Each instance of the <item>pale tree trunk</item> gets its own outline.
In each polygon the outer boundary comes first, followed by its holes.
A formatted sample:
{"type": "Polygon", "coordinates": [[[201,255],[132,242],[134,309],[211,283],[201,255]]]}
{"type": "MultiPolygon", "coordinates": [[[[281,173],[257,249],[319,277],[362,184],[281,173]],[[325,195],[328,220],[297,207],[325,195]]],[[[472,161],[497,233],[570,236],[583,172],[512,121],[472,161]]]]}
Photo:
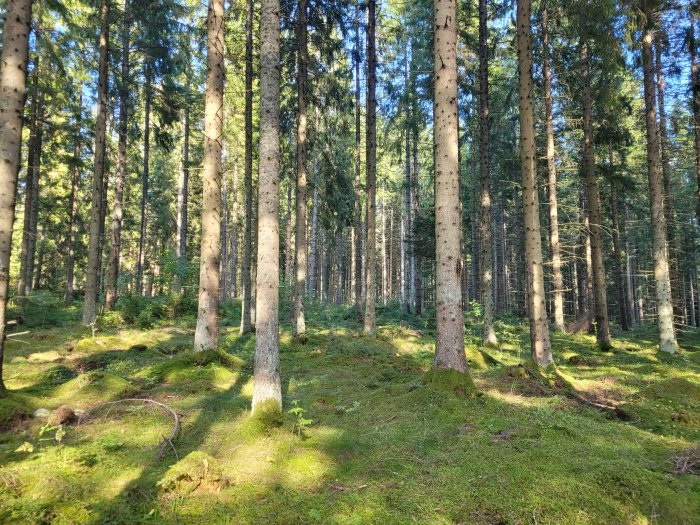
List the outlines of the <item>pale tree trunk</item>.
{"type": "Polygon", "coordinates": [[[565,327],[564,310],[564,282],[562,272],[561,250],[559,236],[557,189],[557,175],[555,159],[555,144],[553,120],[552,76],[550,66],[550,48],[548,26],[548,12],[545,6],[542,12],[543,65],[543,74],[545,94],[545,112],[547,143],[546,155],[547,161],[549,209],[550,229],[550,247],[552,263],[552,276],[553,314],[554,328],[559,331],[564,331],[565,327]]]}
{"type": "MultiPolygon", "coordinates": [[[[182,160],[178,181],[176,219],[176,254],[179,267],[175,285],[177,294],[182,293],[182,266],[187,262],[187,243],[188,211],[189,161],[190,119],[190,113],[189,106],[185,106],[184,121],[182,160]]],[[[189,95],[189,85],[185,90],[189,95]]]]}
{"type": "MultiPolygon", "coordinates": [[[[284,262],[284,282],[286,286],[292,286],[293,259],[294,258],[292,240],[293,236],[292,217],[292,205],[293,183],[291,173],[287,182],[287,201],[285,222],[286,226],[285,237],[284,262]]],[[[293,299],[293,292],[292,294],[292,301],[293,299]]]]}
{"type": "Polygon", "coordinates": [[[408,99],[410,90],[409,77],[409,64],[408,49],[411,44],[407,44],[406,54],[404,68],[404,85],[406,101],[405,120],[405,157],[404,194],[404,215],[402,225],[403,229],[402,240],[402,292],[403,308],[406,313],[410,313],[411,308],[410,291],[410,269],[409,246],[408,241],[411,229],[411,215],[412,211],[411,200],[411,158],[410,135],[410,120],[411,118],[410,107],[408,99]]]}
{"type": "Polygon", "coordinates": [[[367,222],[366,233],[366,278],[364,334],[373,334],[376,327],[376,314],[375,310],[376,296],[376,140],[376,40],[375,36],[376,24],[376,0],[368,0],[367,39],[367,89],[366,102],[367,106],[366,125],[366,215],[367,222]]]}
{"type": "Polygon", "coordinates": [[[667,243],[671,284],[671,293],[675,320],[680,322],[684,320],[683,309],[683,301],[681,295],[683,289],[678,266],[678,259],[679,253],[676,241],[671,172],[665,104],[665,84],[662,64],[662,44],[657,41],[655,46],[656,60],[656,72],[659,138],[664,196],[664,214],[666,223],[667,243]]]}
{"type": "Polygon", "coordinates": [[[493,278],[493,246],[492,223],[490,177],[489,154],[489,131],[488,58],[488,32],[486,0],[479,0],[479,70],[480,102],[479,125],[480,141],[479,145],[480,167],[480,240],[479,254],[481,271],[480,278],[480,293],[483,306],[483,322],[484,326],[483,339],[484,346],[498,347],[498,341],[495,330],[494,313],[493,278]]]}
{"type": "Polygon", "coordinates": [[[74,164],[71,170],[71,192],[69,198],[69,220],[68,235],[66,249],[67,260],[66,261],[66,286],[64,298],[65,302],[69,304],[73,302],[74,294],[75,242],[76,244],[77,215],[78,207],[77,203],[80,174],[81,145],[80,140],[83,101],[82,86],[81,83],[79,96],[78,113],[76,117],[76,136],[73,155],[73,160],[74,164]]]}
{"type": "Polygon", "coordinates": [[[669,269],[666,245],[666,229],[663,200],[663,189],[659,163],[659,155],[658,132],[656,118],[653,54],[653,36],[651,14],[651,7],[648,0],[644,0],[643,9],[646,19],[642,33],[642,52],[644,79],[644,93],[647,143],[647,156],[652,237],[656,301],[659,333],[659,349],[664,352],[675,353],[678,347],[674,331],[669,269]]]}
{"type": "Polygon", "coordinates": [[[458,153],[458,119],[457,36],[456,0],[434,0],[434,25],[435,29],[434,46],[434,152],[435,174],[436,295],[435,300],[437,328],[435,358],[435,369],[452,369],[464,373],[468,373],[468,365],[464,348],[464,328],[462,310],[461,275],[462,270],[461,245],[460,177],[458,153]]]}
{"type": "Polygon", "coordinates": [[[99,42],[99,53],[97,99],[96,124],[96,138],[94,158],[94,167],[88,251],[87,277],[82,321],[83,325],[92,325],[96,320],[97,295],[99,276],[98,271],[100,254],[99,237],[106,154],[106,127],[108,92],[108,83],[109,13],[108,0],[101,0],[100,17],[101,28],[99,42]]]}
{"type": "Polygon", "coordinates": [[[356,37],[354,55],[355,77],[355,167],[354,194],[354,295],[357,321],[361,323],[363,318],[362,303],[362,284],[363,280],[362,269],[362,247],[364,234],[362,217],[361,188],[361,112],[360,89],[360,29],[359,0],[357,0],[355,8],[355,23],[356,37]]]}
{"type": "Polygon", "coordinates": [[[280,63],[280,0],[262,0],[261,37],[260,108],[260,142],[258,220],[258,242],[256,312],[256,346],[252,406],[253,414],[261,403],[275,403],[280,410],[282,404],[279,345],[279,188],[280,147],[279,140],[280,63]]]}
{"type": "Polygon", "coordinates": [[[229,233],[228,216],[228,183],[225,165],[227,157],[226,147],[222,146],[222,151],[224,166],[222,166],[222,173],[220,189],[220,243],[219,272],[219,302],[225,301],[228,293],[228,243],[227,241],[229,233]]]}
{"type": "Polygon", "coordinates": [[[297,143],[296,215],[295,248],[295,259],[296,277],[294,283],[294,309],[293,330],[294,336],[301,336],[306,332],[305,322],[304,301],[306,293],[306,279],[307,263],[306,258],[307,202],[307,79],[308,59],[307,36],[307,0],[299,0],[298,41],[299,50],[298,57],[298,118],[297,143]]]}
{"type": "Polygon", "coordinates": [[[28,44],[31,25],[31,0],[7,0],[5,6],[5,20],[3,28],[3,42],[0,66],[0,127],[3,131],[0,135],[0,396],[4,394],[5,388],[2,377],[2,368],[6,331],[6,309],[8,297],[9,277],[18,174],[20,169],[23,117],[26,94],[26,75],[28,56],[28,44]]]}
{"type": "Polygon", "coordinates": [[[531,41],[530,0],[518,0],[517,11],[517,35],[520,101],[519,106],[520,128],[521,162],[525,255],[528,272],[528,300],[530,323],[531,357],[538,366],[545,368],[553,364],[545,304],[542,250],[540,231],[538,190],[537,185],[536,154],[531,41]]]}
{"type": "Polygon", "coordinates": [[[626,294],[626,300],[628,315],[630,320],[630,324],[633,325],[639,322],[635,312],[634,299],[633,295],[634,291],[632,273],[632,257],[631,246],[628,233],[627,232],[628,216],[629,214],[627,202],[623,201],[623,216],[622,233],[624,237],[625,253],[626,294]]]}
{"type": "Polygon", "coordinates": [[[147,62],[145,66],[145,81],[144,90],[145,92],[144,123],[143,164],[142,173],[142,188],[140,212],[140,225],[139,248],[137,263],[136,280],[136,289],[137,295],[142,295],[144,275],[146,263],[147,212],[148,200],[149,173],[150,161],[150,116],[152,96],[152,83],[149,59],[147,58],[147,62]]]}
{"type": "Polygon", "coordinates": [[[583,130],[584,134],[583,145],[583,153],[584,173],[590,225],[591,253],[593,276],[594,306],[597,342],[601,350],[607,350],[611,348],[609,321],[608,317],[606,288],[602,241],[602,220],[597,178],[595,170],[595,148],[593,140],[593,106],[591,90],[591,79],[590,50],[588,42],[584,40],[581,44],[581,54],[583,85],[583,130]]]}
{"type": "MultiPolygon", "coordinates": [[[[414,126],[413,131],[413,148],[412,152],[413,162],[413,188],[412,186],[413,197],[414,217],[418,216],[420,209],[420,205],[419,201],[420,195],[418,155],[418,138],[419,140],[418,126],[414,126]]],[[[415,262],[414,267],[415,308],[414,312],[417,317],[422,316],[422,292],[421,259],[418,253],[414,253],[415,262]]]]}
{"type": "Polygon", "coordinates": [[[252,270],[252,230],[253,198],[252,117],[253,87],[253,43],[252,39],[253,13],[253,0],[246,0],[245,35],[245,107],[244,111],[245,131],[244,158],[244,222],[241,277],[242,299],[240,334],[244,334],[250,332],[252,328],[252,297],[253,289],[251,276],[252,270]]]}
{"type": "Polygon", "coordinates": [[[318,224],[318,184],[316,183],[314,187],[312,203],[312,213],[310,257],[309,272],[309,296],[315,299],[316,297],[317,285],[317,268],[318,224]]]}
{"type": "Polygon", "coordinates": [[[124,7],[124,14],[125,18],[122,39],[121,81],[120,92],[120,109],[118,129],[119,137],[118,146],[117,172],[115,181],[114,202],[112,213],[112,227],[105,304],[105,309],[109,311],[114,310],[116,305],[118,289],[117,290],[121,248],[121,240],[123,213],[123,197],[127,166],[128,114],[129,92],[128,84],[129,80],[129,59],[130,51],[129,46],[130,24],[128,11],[129,7],[129,0],[125,0],[124,7]]]}
{"type": "Polygon", "coordinates": [[[202,174],[203,191],[202,210],[202,227],[200,261],[200,274],[197,322],[194,339],[194,350],[200,351],[218,348],[218,317],[217,313],[219,294],[220,277],[219,266],[221,251],[221,203],[224,73],[224,0],[209,0],[207,26],[207,67],[205,101],[204,138],[204,158],[202,174]]]}
{"type": "Polygon", "coordinates": [[[383,183],[382,185],[381,217],[381,246],[382,268],[382,300],[383,304],[386,304],[388,299],[388,282],[389,278],[388,271],[386,224],[386,201],[385,197],[386,193],[383,183]]]}

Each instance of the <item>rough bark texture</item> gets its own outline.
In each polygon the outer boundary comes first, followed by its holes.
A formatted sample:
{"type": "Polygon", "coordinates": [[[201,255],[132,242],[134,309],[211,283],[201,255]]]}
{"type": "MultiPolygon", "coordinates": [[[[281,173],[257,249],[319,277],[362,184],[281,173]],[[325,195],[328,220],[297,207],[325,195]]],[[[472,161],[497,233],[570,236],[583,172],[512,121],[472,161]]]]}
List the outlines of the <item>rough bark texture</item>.
{"type": "Polygon", "coordinates": [[[689,46],[691,65],[691,76],[692,98],[694,139],[695,165],[697,181],[697,210],[696,212],[698,221],[700,224],[700,61],[698,57],[697,46],[697,41],[695,35],[696,16],[691,18],[689,41],[689,46]]]}
{"type": "Polygon", "coordinates": [[[355,169],[354,192],[354,294],[357,321],[361,322],[363,318],[362,303],[362,240],[364,233],[362,217],[361,186],[361,112],[360,89],[360,29],[359,0],[356,4],[355,21],[356,38],[354,58],[355,76],[355,169]]]}
{"type": "Polygon", "coordinates": [[[459,197],[460,184],[458,150],[457,63],[456,57],[457,37],[456,0],[434,0],[434,26],[435,30],[434,45],[434,143],[435,189],[436,281],[436,296],[435,300],[437,328],[435,362],[435,369],[452,369],[466,373],[468,368],[464,346],[464,329],[462,311],[461,274],[462,270],[461,249],[461,213],[459,197]]]}
{"type": "Polygon", "coordinates": [[[308,60],[307,37],[307,0],[299,0],[298,38],[299,51],[298,56],[298,110],[296,208],[295,254],[295,264],[296,278],[294,284],[294,308],[293,331],[294,335],[299,336],[305,333],[305,324],[304,301],[306,290],[306,274],[307,270],[306,251],[307,209],[307,78],[308,60]]]}
{"type": "Polygon", "coordinates": [[[553,363],[547,320],[547,314],[545,305],[542,251],[540,232],[538,188],[537,187],[536,154],[531,41],[530,0],[518,0],[517,11],[517,40],[519,79],[519,96],[522,191],[524,218],[525,255],[528,274],[528,300],[530,323],[531,354],[534,362],[539,366],[545,368],[553,363]]]}
{"type": "Polygon", "coordinates": [[[488,32],[486,0],[479,0],[479,67],[480,105],[479,124],[480,142],[479,146],[480,166],[480,230],[479,265],[481,270],[480,279],[480,294],[483,305],[483,322],[484,326],[483,341],[484,346],[497,346],[498,342],[495,330],[494,319],[493,272],[493,245],[489,153],[489,144],[488,45],[488,32]]]}
{"type": "Polygon", "coordinates": [[[366,235],[366,279],[364,333],[371,334],[375,332],[376,318],[376,223],[376,40],[375,36],[376,24],[376,0],[368,0],[367,43],[367,89],[366,102],[367,106],[366,127],[366,215],[367,222],[366,235]]]}
{"type": "Polygon", "coordinates": [[[238,298],[238,261],[239,239],[239,233],[240,227],[238,205],[239,181],[239,156],[237,150],[235,156],[233,173],[232,196],[232,231],[230,237],[230,277],[231,281],[230,298],[238,298]]]}
{"type": "Polygon", "coordinates": [[[647,0],[643,4],[646,20],[642,33],[642,53],[644,76],[644,91],[647,149],[647,161],[651,215],[652,242],[659,337],[659,347],[662,352],[675,353],[678,347],[674,331],[669,269],[666,245],[666,228],[663,201],[663,189],[659,161],[658,132],[656,118],[653,55],[653,32],[651,26],[651,9],[647,0]]]}
{"type": "MultiPolygon", "coordinates": [[[[187,259],[187,240],[188,218],[189,178],[190,165],[189,156],[190,126],[190,112],[189,107],[186,107],[184,113],[184,120],[182,162],[178,180],[176,220],[176,254],[179,266],[185,264],[187,259]]],[[[178,275],[176,283],[176,289],[177,293],[182,293],[182,277],[178,275]]],[[[186,92],[189,93],[189,85],[186,92]]]]}
{"type": "Polygon", "coordinates": [[[202,221],[198,314],[194,340],[194,351],[200,351],[218,348],[218,318],[217,314],[220,280],[222,151],[224,80],[224,0],[210,0],[208,9],[207,32],[207,67],[205,100],[203,184],[202,221]]]}
{"type": "Polygon", "coordinates": [[[5,5],[6,11],[3,33],[3,42],[0,66],[0,127],[3,131],[0,135],[0,396],[6,391],[2,378],[2,367],[5,339],[6,311],[9,283],[9,275],[18,173],[20,168],[23,116],[26,93],[26,74],[28,55],[28,43],[31,24],[31,0],[7,0],[5,5]]]}
{"type": "Polygon", "coordinates": [[[583,85],[582,107],[583,111],[583,157],[585,184],[588,208],[588,214],[590,225],[590,236],[593,282],[593,292],[597,342],[601,349],[606,350],[611,347],[609,323],[607,309],[607,300],[602,241],[602,222],[601,209],[597,178],[595,170],[595,148],[593,140],[593,106],[591,90],[591,81],[590,50],[588,42],[584,40],[581,44],[581,54],[583,85]]]}
{"type": "Polygon", "coordinates": [[[94,167],[88,251],[87,277],[82,321],[83,325],[92,325],[96,319],[97,294],[99,281],[98,267],[99,269],[100,248],[99,244],[102,200],[105,167],[106,147],[106,128],[108,89],[109,12],[108,0],[102,0],[100,10],[100,20],[101,26],[99,42],[99,54],[96,123],[96,138],[94,158],[94,167]]]}
{"type": "Polygon", "coordinates": [[[547,142],[546,151],[547,164],[550,231],[550,248],[552,264],[552,278],[553,316],[554,328],[562,332],[565,328],[564,309],[564,281],[562,272],[561,249],[559,238],[558,203],[557,194],[557,175],[555,159],[555,143],[553,119],[552,75],[550,65],[550,48],[548,26],[548,12],[545,6],[542,13],[543,66],[543,75],[545,95],[545,118],[547,142]]]}
{"type": "Polygon", "coordinates": [[[75,141],[73,156],[73,160],[74,164],[71,169],[71,190],[68,207],[69,213],[69,220],[68,233],[66,245],[66,287],[64,297],[65,303],[71,304],[74,298],[74,279],[75,257],[75,250],[77,223],[77,215],[78,207],[77,203],[80,174],[81,145],[80,140],[80,123],[82,112],[83,101],[82,88],[81,84],[79,99],[79,112],[76,119],[77,123],[77,135],[75,141]]]}
{"type": "Polygon", "coordinates": [[[246,0],[246,7],[245,30],[246,34],[245,51],[245,107],[244,111],[245,129],[244,162],[244,224],[242,254],[241,283],[242,291],[242,301],[240,333],[244,334],[250,332],[252,328],[252,297],[253,291],[251,275],[252,269],[252,226],[253,204],[252,172],[253,168],[252,157],[252,141],[253,53],[252,29],[253,21],[253,0],[246,0]]]}
{"type": "Polygon", "coordinates": [[[129,0],[125,0],[124,8],[125,16],[122,40],[122,47],[120,99],[120,108],[118,130],[119,135],[118,146],[117,172],[115,181],[114,202],[112,213],[112,224],[110,249],[105,302],[105,309],[109,311],[115,309],[117,298],[117,288],[121,248],[121,235],[123,215],[123,198],[127,164],[128,114],[129,92],[128,84],[129,80],[129,57],[130,53],[129,44],[130,25],[129,18],[129,0]]]}
{"type": "MultiPolygon", "coordinates": [[[[625,283],[623,272],[622,254],[619,205],[619,199],[617,191],[617,183],[614,179],[610,181],[611,189],[612,231],[615,268],[615,284],[618,294],[618,303],[619,317],[621,328],[625,331],[629,330],[631,322],[629,318],[628,305],[626,298],[625,283]]],[[[612,168],[612,153],[610,153],[610,164],[612,168]]]]}
{"type": "Polygon", "coordinates": [[[261,36],[260,113],[260,151],[259,174],[257,289],[256,302],[256,346],[253,395],[252,404],[254,413],[258,405],[271,399],[281,407],[282,402],[281,389],[279,345],[279,177],[280,155],[279,130],[280,70],[280,9],[279,0],[262,0],[261,36]]]}

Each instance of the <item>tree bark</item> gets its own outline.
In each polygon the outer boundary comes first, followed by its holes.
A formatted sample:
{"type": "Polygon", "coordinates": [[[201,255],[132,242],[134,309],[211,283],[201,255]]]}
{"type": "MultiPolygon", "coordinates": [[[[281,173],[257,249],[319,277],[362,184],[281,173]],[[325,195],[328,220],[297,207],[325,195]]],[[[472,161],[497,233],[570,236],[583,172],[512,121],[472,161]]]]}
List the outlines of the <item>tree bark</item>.
{"type": "Polygon", "coordinates": [[[256,300],[256,347],[252,409],[254,414],[258,405],[270,400],[282,407],[279,346],[279,176],[280,154],[279,136],[280,66],[280,0],[262,0],[261,36],[260,113],[260,142],[258,228],[257,291],[256,300]]]}
{"type": "MultiPolygon", "coordinates": [[[[625,284],[623,273],[621,237],[621,230],[619,214],[619,200],[617,190],[617,182],[612,178],[610,182],[611,192],[612,226],[613,246],[615,266],[615,284],[618,294],[618,305],[620,324],[622,330],[626,331],[630,329],[630,321],[626,297],[625,284]]],[[[612,168],[612,150],[610,153],[610,165],[612,168]]]]}
{"type": "Polygon", "coordinates": [[[585,183],[590,227],[591,257],[592,262],[594,306],[597,342],[600,350],[609,350],[611,347],[606,288],[602,241],[602,218],[597,178],[595,170],[595,148],[593,140],[593,104],[591,90],[591,81],[590,48],[585,36],[581,46],[581,57],[583,85],[583,97],[582,101],[583,117],[583,156],[585,183]]]}
{"type": "MultiPolygon", "coordinates": [[[[178,184],[176,218],[176,255],[178,262],[178,274],[176,278],[176,293],[182,293],[183,277],[181,274],[187,261],[187,240],[188,218],[188,200],[189,174],[190,168],[189,164],[190,134],[190,111],[189,106],[185,106],[184,119],[182,162],[178,180],[178,184]]],[[[187,94],[189,94],[189,84],[186,89],[187,94]]]]}
{"type": "Polygon", "coordinates": [[[479,147],[480,169],[480,230],[479,265],[481,270],[480,279],[480,293],[483,306],[483,346],[497,347],[498,341],[495,330],[493,284],[493,244],[490,177],[489,154],[489,129],[488,30],[486,0],[479,0],[479,76],[480,96],[479,130],[480,138],[479,147]]]}
{"type": "Polygon", "coordinates": [[[194,340],[194,351],[201,351],[218,348],[218,318],[217,311],[219,298],[221,241],[221,201],[224,82],[224,0],[209,0],[207,23],[207,67],[205,101],[204,138],[202,225],[198,314],[194,340]]]}
{"type": "Polygon", "coordinates": [[[74,283],[75,251],[78,205],[77,207],[78,189],[80,177],[81,147],[80,137],[83,105],[83,89],[81,83],[80,88],[78,108],[78,113],[76,116],[76,135],[73,154],[73,165],[71,169],[71,192],[69,198],[69,221],[68,234],[66,246],[66,286],[64,298],[66,303],[71,304],[74,298],[74,283]]]}
{"type": "Polygon", "coordinates": [[[238,150],[236,150],[234,163],[232,193],[232,215],[230,243],[230,258],[231,298],[238,298],[238,268],[239,230],[240,228],[238,206],[239,180],[239,159],[238,150]]]}
{"type": "Polygon", "coordinates": [[[296,278],[294,284],[294,309],[293,332],[296,337],[305,335],[305,304],[307,268],[306,254],[307,206],[307,83],[308,58],[307,35],[307,0],[299,0],[298,38],[298,118],[297,141],[296,215],[295,248],[295,260],[296,278]]]}
{"type": "Polygon", "coordinates": [[[253,289],[251,276],[252,270],[252,226],[253,202],[252,121],[253,83],[253,42],[252,38],[253,28],[253,0],[246,0],[245,33],[245,107],[244,111],[245,131],[244,160],[244,225],[242,255],[241,281],[242,289],[242,301],[240,334],[246,334],[252,330],[252,299],[253,289]]]}
{"type": "Polygon", "coordinates": [[[88,252],[87,276],[82,323],[87,326],[93,324],[96,320],[97,295],[99,282],[98,267],[99,269],[100,248],[99,243],[102,200],[106,155],[106,129],[108,90],[108,84],[109,12],[108,0],[101,0],[100,15],[100,22],[101,26],[99,42],[98,82],[97,91],[96,134],[92,196],[88,252]]]}
{"type": "Polygon", "coordinates": [[[563,332],[565,328],[564,309],[564,283],[562,271],[561,250],[559,238],[557,185],[557,175],[555,159],[555,143],[553,119],[552,75],[550,65],[550,46],[548,26],[548,12],[545,5],[542,12],[543,65],[543,74],[545,94],[545,113],[547,144],[546,154],[547,160],[550,232],[550,246],[552,265],[553,322],[555,330],[563,332]]]}
{"type": "Polygon", "coordinates": [[[359,0],[357,0],[355,8],[355,25],[356,37],[354,55],[355,79],[355,167],[354,194],[354,258],[354,293],[357,321],[361,323],[363,319],[362,300],[363,275],[362,260],[362,247],[364,234],[362,216],[361,187],[361,111],[360,88],[360,25],[359,0]]]}
{"type": "Polygon", "coordinates": [[[534,112],[531,39],[530,0],[518,0],[517,11],[517,36],[520,100],[519,105],[520,127],[522,194],[523,198],[525,239],[525,254],[528,272],[528,300],[530,323],[531,354],[534,362],[539,366],[545,368],[553,364],[545,304],[542,250],[540,231],[538,190],[537,185],[535,127],[534,112]]]}
{"type": "Polygon", "coordinates": [[[143,161],[142,176],[142,188],[140,212],[140,225],[139,248],[137,263],[136,282],[136,291],[138,295],[142,295],[143,289],[144,272],[146,271],[146,257],[147,215],[149,178],[150,158],[150,117],[152,98],[152,84],[150,59],[146,57],[144,92],[145,90],[144,125],[143,161]]]}
{"type": "Polygon", "coordinates": [[[31,0],[7,0],[5,6],[5,19],[2,36],[3,42],[0,66],[0,127],[3,131],[0,135],[0,397],[6,391],[2,376],[2,368],[6,330],[6,309],[8,297],[9,277],[18,174],[20,169],[23,116],[26,94],[26,79],[30,30],[31,26],[31,0]]]}
{"type": "Polygon", "coordinates": [[[376,27],[376,0],[368,0],[367,39],[367,89],[366,102],[367,106],[366,125],[366,216],[367,220],[366,235],[366,278],[364,334],[374,334],[376,326],[376,314],[375,310],[376,296],[376,141],[376,39],[375,35],[376,27]]]}
{"type": "Polygon", "coordinates": [[[669,269],[666,245],[666,227],[664,213],[662,180],[660,171],[658,133],[656,118],[653,54],[653,37],[650,0],[643,0],[643,9],[646,19],[642,33],[642,50],[647,148],[647,161],[651,218],[656,300],[659,334],[659,349],[664,352],[675,353],[678,347],[674,331],[669,269]]]}
{"type": "Polygon", "coordinates": [[[128,114],[129,90],[130,46],[129,41],[130,33],[129,0],[125,0],[124,7],[124,25],[122,39],[122,46],[120,100],[120,109],[118,129],[119,136],[118,145],[117,173],[115,183],[114,203],[112,213],[112,225],[105,305],[105,309],[110,311],[115,309],[118,291],[117,287],[118,281],[121,247],[121,235],[123,216],[123,197],[127,166],[128,114]]]}
{"type": "Polygon", "coordinates": [[[460,177],[458,153],[458,116],[457,39],[457,19],[456,0],[434,0],[434,25],[435,29],[434,46],[434,142],[435,188],[436,282],[436,315],[437,327],[435,361],[435,369],[452,369],[465,373],[469,372],[464,347],[464,329],[462,311],[461,274],[462,270],[461,245],[460,177]]]}
{"type": "MultiPolygon", "coordinates": [[[[698,221],[700,224],[700,61],[698,57],[697,44],[695,33],[695,25],[697,21],[697,16],[691,16],[691,21],[689,33],[689,47],[691,66],[691,77],[692,97],[693,119],[694,141],[695,164],[697,183],[697,210],[696,212],[698,221]]],[[[700,10],[697,6],[696,9],[700,10]]]]}

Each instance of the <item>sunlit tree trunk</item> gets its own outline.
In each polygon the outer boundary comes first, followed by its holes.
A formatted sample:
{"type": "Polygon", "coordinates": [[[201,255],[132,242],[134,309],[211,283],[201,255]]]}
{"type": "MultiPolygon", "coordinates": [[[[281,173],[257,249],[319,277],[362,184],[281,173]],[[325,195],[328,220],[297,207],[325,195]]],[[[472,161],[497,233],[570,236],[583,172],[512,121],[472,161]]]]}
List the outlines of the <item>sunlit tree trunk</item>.
{"type": "Polygon", "coordinates": [[[96,120],[96,137],[94,153],[94,167],[88,251],[88,261],[86,273],[87,278],[82,323],[87,326],[94,323],[96,319],[97,294],[99,281],[98,273],[100,253],[99,245],[102,199],[106,154],[106,126],[108,94],[108,80],[109,16],[108,0],[102,0],[100,10],[100,25],[98,75],[96,120]]]}
{"type": "Polygon", "coordinates": [[[73,165],[71,169],[71,189],[68,208],[69,214],[69,219],[68,234],[66,246],[66,286],[64,298],[65,302],[69,304],[73,302],[74,296],[74,284],[75,250],[77,225],[78,197],[78,190],[80,174],[81,148],[80,137],[83,102],[82,83],[80,87],[78,110],[76,117],[76,135],[73,156],[73,165]]]}
{"type": "Polygon", "coordinates": [[[517,42],[519,77],[519,92],[520,140],[523,208],[525,236],[525,255],[528,272],[528,300],[530,323],[531,355],[534,362],[539,366],[545,368],[553,363],[547,320],[544,292],[544,282],[539,213],[539,203],[537,183],[534,109],[532,67],[530,0],[518,0],[517,9],[517,42]]]}
{"type": "Polygon", "coordinates": [[[5,338],[9,276],[18,174],[20,169],[23,117],[26,94],[26,75],[28,56],[28,44],[31,25],[31,0],[7,0],[5,4],[5,19],[2,36],[3,42],[0,66],[0,127],[3,131],[0,135],[0,396],[5,392],[2,372],[5,338]]]}
{"type": "MultiPolygon", "coordinates": [[[[187,245],[189,182],[189,174],[190,168],[189,164],[190,120],[190,111],[188,106],[184,111],[184,119],[182,161],[178,178],[178,182],[176,210],[176,255],[178,262],[178,274],[175,285],[176,289],[176,293],[182,293],[182,266],[187,262],[187,245]]],[[[189,94],[189,85],[185,90],[189,94]]]]}
{"type": "Polygon", "coordinates": [[[199,351],[218,348],[218,318],[217,311],[219,298],[221,241],[221,199],[224,79],[224,0],[209,0],[207,27],[207,66],[205,100],[204,137],[204,158],[202,174],[203,191],[199,294],[197,322],[194,339],[194,350],[199,351]]]}
{"type": "MultiPolygon", "coordinates": [[[[691,16],[691,23],[689,31],[689,46],[691,66],[691,78],[692,98],[693,118],[694,140],[695,166],[697,181],[697,219],[700,224],[700,59],[698,58],[697,43],[695,35],[695,25],[697,22],[697,16],[691,16]]],[[[700,11],[700,7],[696,6],[696,10],[700,11]]]]}
{"type": "Polygon", "coordinates": [[[123,211],[123,197],[127,166],[128,114],[129,92],[129,56],[130,52],[129,45],[130,26],[129,17],[129,0],[125,0],[124,7],[124,14],[125,18],[122,39],[122,45],[120,103],[118,131],[119,135],[118,146],[117,172],[115,181],[114,202],[112,212],[112,227],[105,304],[105,309],[109,311],[115,309],[117,298],[117,288],[120,260],[123,211]]]}
{"type": "Polygon", "coordinates": [[[152,89],[151,66],[148,58],[145,67],[145,76],[144,95],[145,99],[144,108],[144,129],[143,152],[142,185],[140,213],[140,224],[139,247],[136,276],[136,291],[139,296],[143,293],[144,276],[146,261],[147,214],[149,180],[150,158],[150,123],[152,96],[152,89]]]}
{"type": "Polygon", "coordinates": [[[362,249],[364,232],[362,217],[361,186],[361,111],[360,88],[360,23],[359,0],[357,0],[355,8],[355,26],[356,36],[354,54],[355,80],[355,167],[354,194],[354,280],[354,295],[357,321],[361,322],[363,318],[362,303],[363,274],[362,267],[362,249]]]}
{"type": "Polygon", "coordinates": [[[458,153],[458,123],[457,35],[456,0],[434,0],[434,25],[435,29],[434,46],[434,151],[435,173],[435,224],[436,246],[436,295],[435,300],[437,329],[435,359],[435,369],[452,369],[465,373],[469,370],[464,349],[464,329],[462,311],[461,274],[462,270],[461,245],[460,175],[458,153]]]}
{"type": "Polygon", "coordinates": [[[262,0],[261,37],[260,110],[260,143],[258,221],[258,243],[256,313],[256,347],[252,406],[254,412],[260,403],[271,400],[282,406],[280,370],[279,339],[279,179],[280,153],[279,135],[280,67],[280,9],[279,0],[262,0]]]}
{"type": "Polygon", "coordinates": [[[652,9],[648,0],[643,0],[643,9],[646,19],[642,33],[642,49],[647,147],[647,162],[649,186],[649,196],[651,212],[652,246],[653,252],[657,315],[659,334],[659,349],[664,352],[674,353],[678,350],[674,331],[669,268],[666,244],[666,229],[663,200],[663,188],[659,162],[659,153],[658,132],[656,119],[653,50],[652,9]]]}
{"type": "Polygon", "coordinates": [[[244,334],[250,332],[252,327],[252,269],[252,240],[253,191],[252,134],[253,68],[253,43],[252,39],[253,11],[253,0],[246,0],[245,33],[245,107],[244,111],[245,131],[244,158],[244,223],[241,276],[242,298],[240,333],[244,334]]]}
{"type": "Polygon", "coordinates": [[[375,36],[376,26],[376,0],[368,0],[367,41],[367,91],[366,102],[367,106],[366,125],[366,215],[367,219],[366,238],[366,277],[364,333],[371,334],[375,332],[376,318],[375,306],[376,300],[376,40],[375,36]]]}
{"type": "Polygon", "coordinates": [[[238,298],[238,269],[239,231],[240,227],[238,205],[239,181],[239,157],[238,150],[236,150],[233,171],[232,198],[232,213],[230,243],[230,273],[231,281],[230,298],[238,298]]]}

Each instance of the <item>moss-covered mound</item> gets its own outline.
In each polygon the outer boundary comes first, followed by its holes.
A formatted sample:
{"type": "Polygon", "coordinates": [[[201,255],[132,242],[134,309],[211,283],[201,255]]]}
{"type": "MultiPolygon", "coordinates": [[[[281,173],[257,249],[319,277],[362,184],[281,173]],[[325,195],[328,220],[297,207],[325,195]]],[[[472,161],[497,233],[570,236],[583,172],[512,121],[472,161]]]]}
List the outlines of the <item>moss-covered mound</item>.
{"type": "Polygon", "coordinates": [[[224,474],[216,459],[209,455],[200,451],[194,451],[170,467],[158,484],[166,497],[180,497],[195,493],[218,493],[230,483],[224,474]]]}
{"type": "Polygon", "coordinates": [[[32,409],[27,399],[22,396],[14,394],[7,394],[0,398],[0,431],[6,430],[12,426],[17,421],[30,417],[32,413],[32,409]]]}
{"type": "Polygon", "coordinates": [[[75,406],[87,406],[96,403],[115,400],[132,394],[135,390],[129,381],[111,373],[98,371],[93,371],[79,376],[63,384],[56,389],[53,399],[59,400],[64,404],[75,406]]]}
{"type": "Polygon", "coordinates": [[[452,393],[460,398],[471,398],[479,396],[480,394],[470,375],[451,369],[446,369],[436,370],[434,369],[425,374],[424,381],[425,385],[439,391],[452,393]]]}

